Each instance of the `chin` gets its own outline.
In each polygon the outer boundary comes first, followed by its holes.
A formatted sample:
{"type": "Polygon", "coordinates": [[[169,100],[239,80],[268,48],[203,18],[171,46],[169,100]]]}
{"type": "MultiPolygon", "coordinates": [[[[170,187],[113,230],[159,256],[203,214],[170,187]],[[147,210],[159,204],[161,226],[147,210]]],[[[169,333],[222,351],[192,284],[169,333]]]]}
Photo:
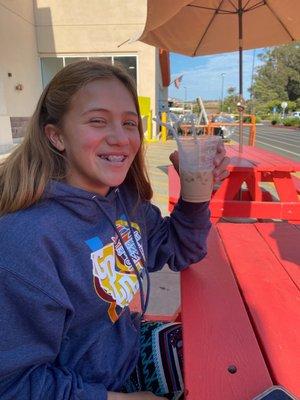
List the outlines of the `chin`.
{"type": "Polygon", "coordinates": [[[122,184],[124,181],[126,177],[125,175],[124,177],[120,178],[111,179],[107,179],[107,182],[104,183],[108,185],[106,186],[112,187],[116,187],[122,184]]]}

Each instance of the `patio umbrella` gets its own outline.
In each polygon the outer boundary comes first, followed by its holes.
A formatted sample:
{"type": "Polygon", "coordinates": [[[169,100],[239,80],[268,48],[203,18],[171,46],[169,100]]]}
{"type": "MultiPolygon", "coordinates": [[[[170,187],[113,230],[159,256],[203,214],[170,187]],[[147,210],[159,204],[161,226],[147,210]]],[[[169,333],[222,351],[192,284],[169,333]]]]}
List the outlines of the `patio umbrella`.
{"type": "Polygon", "coordinates": [[[239,50],[239,101],[238,106],[239,114],[239,132],[240,152],[242,151],[243,139],[242,121],[243,117],[243,49],[259,48],[288,43],[300,39],[300,0],[171,0],[147,0],[147,18],[143,33],[139,36],[138,40],[157,47],[190,56],[208,55],[239,50]]]}

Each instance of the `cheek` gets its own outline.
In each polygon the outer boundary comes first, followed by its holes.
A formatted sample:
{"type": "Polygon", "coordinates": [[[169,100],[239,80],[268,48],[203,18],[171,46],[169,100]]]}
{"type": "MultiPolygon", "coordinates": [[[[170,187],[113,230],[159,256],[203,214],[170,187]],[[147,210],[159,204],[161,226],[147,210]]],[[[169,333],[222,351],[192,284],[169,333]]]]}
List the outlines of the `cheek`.
{"type": "Polygon", "coordinates": [[[136,155],[136,153],[137,153],[139,149],[141,144],[141,140],[139,134],[135,135],[131,140],[131,146],[132,148],[136,155]]]}
{"type": "Polygon", "coordinates": [[[91,151],[95,151],[99,146],[99,145],[103,139],[98,136],[100,135],[95,135],[94,132],[90,132],[85,130],[84,132],[77,131],[76,138],[74,138],[73,145],[73,150],[86,152],[91,151]]]}

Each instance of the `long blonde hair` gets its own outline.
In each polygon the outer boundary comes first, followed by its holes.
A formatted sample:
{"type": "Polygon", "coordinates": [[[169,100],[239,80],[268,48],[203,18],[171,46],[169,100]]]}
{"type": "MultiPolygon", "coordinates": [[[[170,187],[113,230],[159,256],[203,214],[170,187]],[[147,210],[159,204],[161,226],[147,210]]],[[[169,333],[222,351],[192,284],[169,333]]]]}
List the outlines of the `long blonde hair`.
{"type": "Polygon", "coordinates": [[[26,208],[41,199],[49,179],[63,180],[66,174],[67,166],[65,157],[51,144],[44,131],[44,127],[50,123],[59,126],[70,105],[71,100],[77,91],[91,81],[102,79],[117,78],[128,90],[133,98],[139,118],[138,126],[141,140],[141,145],[124,181],[137,191],[139,198],[143,200],[150,200],[153,194],[145,166],[143,140],[143,132],[137,94],[134,82],[123,68],[102,63],[98,61],[80,61],[69,65],[59,71],[43,91],[33,115],[30,120],[23,142],[0,164],[0,215],[26,208]]]}

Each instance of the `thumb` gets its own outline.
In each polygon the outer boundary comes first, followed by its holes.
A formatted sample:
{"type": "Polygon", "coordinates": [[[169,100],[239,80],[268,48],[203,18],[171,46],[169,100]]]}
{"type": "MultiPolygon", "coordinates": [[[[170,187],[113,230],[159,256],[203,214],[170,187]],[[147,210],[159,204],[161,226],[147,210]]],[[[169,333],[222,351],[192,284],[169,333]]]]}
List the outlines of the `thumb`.
{"type": "Polygon", "coordinates": [[[176,150],[170,154],[169,158],[172,163],[174,167],[178,174],[179,172],[179,158],[178,151],[176,150]]]}

